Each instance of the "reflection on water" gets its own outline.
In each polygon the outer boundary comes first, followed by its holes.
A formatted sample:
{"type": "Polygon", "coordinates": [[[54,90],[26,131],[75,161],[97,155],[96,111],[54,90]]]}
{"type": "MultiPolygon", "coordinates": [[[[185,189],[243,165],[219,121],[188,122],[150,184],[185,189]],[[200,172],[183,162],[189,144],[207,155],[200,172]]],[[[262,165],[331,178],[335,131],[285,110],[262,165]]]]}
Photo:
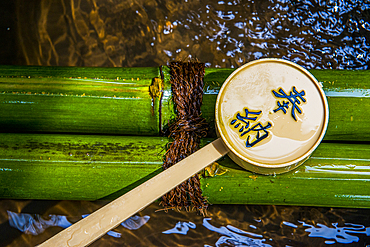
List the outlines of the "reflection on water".
{"type": "Polygon", "coordinates": [[[49,219],[45,220],[41,216],[37,214],[33,216],[29,214],[22,213],[18,213],[7,211],[9,218],[9,225],[27,234],[37,235],[43,232],[47,228],[53,226],[58,226],[64,228],[66,228],[72,225],[67,219],[66,216],[52,215],[49,216],[49,219]]]}
{"type": "MultiPolygon", "coordinates": [[[[370,2],[358,0],[241,0],[211,1],[137,0],[133,1],[103,0],[18,0],[16,4],[17,29],[20,58],[15,64],[26,65],[95,66],[153,66],[166,64],[170,61],[185,59],[189,57],[197,58],[211,67],[237,67],[251,60],[267,57],[285,58],[309,69],[370,69],[370,2]]],[[[158,203],[154,203],[139,214],[134,221],[120,226],[90,246],[324,246],[331,243],[337,246],[364,246],[369,242],[370,211],[358,209],[235,205],[211,205],[206,219],[192,212],[159,211],[158,203]]],[[[34,246],[46,240],[71,223],[96,210],[106,203],[102,201],[93,202],[81,201],[46,201],[0,200],[0,246],[34,246]],[[15,221],[15,216],[22,220],[15,221]]],[[[345,97],[346,90],[328,92],[345,97]]],[[[368,90],[358,90],[359,96],[368,95],[368,90]]],[[[2,60],[0,64],[7,64],[9,60],[2,60]]]]}
{"type": "MultiPolygon", "coordinates": [[[[271,245],[263,243],[267,240],[265,239],[260,239],[252,238],[244,235],[250,235],[254,237],[263,238],[263,236],[261,235],[248,232],[241,230],[233,226],[229,225],[228,224],[225,228],[224,226],[218,228],[213,226],[208,222],[212,219],[206,217],[203,221],[203,226],[210,230],[218,233],[222,235],[217,241],[215,244],[215,246],[251,246],[256,247],[260,246],[265,247],[270,247],[271,245]]],[[[204,246],[208,246],[210,245],[206,245],[204,246]]]]}
{"type": "Polygon", "coordinates": [[[194,57],[212,67],[237,67],[249,61],[265,57],[283,58],[297,63],[308,68],[367,69],[370,62],[370,35],[370,2],[361,0],[335,0],[331,1],[311,0],[275,0],[243,1],[237,0],[215,1],[175,1],[171,0],[159,1],[154,0],[146,1],[67,0],[34,0],[21,3],[18,7],[19,26],[22,44],[23,55],[27,64],[50,65],[103,66],[152,66],[165,64],[170,61],[194,57]],[[39,13],[34,25],[29,26],[29,20],[34,18],[33,12],[39,13]],[[39,6],[32,2],[40,2],[39,6]]]}
{"type": "Polygon", "coordinates": [[[304,222],[300,222],[305,226],[310,228],[305,230],[306,232],[310,232],[309,237],[319,237],[331,240],[324,242],[328,244],[340,243],[344,243],[346,244],[351,243],[358,242],[359,237],[350,234],[356,233],[359,234],[366,234],[366,236],[370,236],[370,227],[366,227],[366,228],[362,225],[355,224],[349,223],[345,223],[346,227],[338,227],[338,223],[332,223],[333,227],[329,227],[323,224],[317,223],[317,227],[307,224],[304,222]]]}
{"type": "MultiPolygon", "coordinates": [[[[9,225],[27,234],[38,235],[42,233],[46,229],[53,226],[59,226],[57,227],[67,228],[72,225],[65,215],[49,215],[47,219],[42,218],[40,215],[36,214],[32,216],[32,215],[24,213],[18,213],[7,211],[9,220],[9,225]]],[[[125,221],[120,224],[130,230],[137,230],[146,223],[147,223],[151,216],[145,216],[141,217],[136,215],[129,218],[125,221]]],[[[114,231],[108,231],[107,235],[118,238],[121,237],[121,234],[114,231]]],[[[82,215],[82,219],[86,217],[90,214],[85,214],[87,215],[82,215]]]]}
{"type": "MultiPolygon", "coordinates": [[[[132,217],[94,243],[92,246],[213,246],[322,246],[330,245],[341,246],[364,246],[370,241],[370,221],[369,210],[351,209],[339,209],[304,207],[225,205],[211,205],[208,215],[204,217],[195,212],[162,211],[157,201],[137,215],[132,217]]],[[[6,234],[14,231],[18,232],[18,237],[11,241],[8,246],[35,246],[80,219],[84,212],[92,211],[108,202],[84,202],[62,201],[50,206],[41,214],[34,214],[26,213],[25,210],[36,212],[43,210],[29,207],[35,201],[22,201],[2,200],[0,204],[1,208],[8,208],[16,211],[15,206],[20,206],[19,211],[23,213],[17,213],[10,211],[0,213],[0,224],[1,232],[6,234]]]]}
{"type": "Polygon", "coordinates": [[[192,222],[183,222],[179,221],[174,228],[173,228],[169,230],[164,231],[161,233],[168,234],[181,234],[186,235],[189,230],[191,229],[195,229],[196,227],[196,225],[192,222]]]}

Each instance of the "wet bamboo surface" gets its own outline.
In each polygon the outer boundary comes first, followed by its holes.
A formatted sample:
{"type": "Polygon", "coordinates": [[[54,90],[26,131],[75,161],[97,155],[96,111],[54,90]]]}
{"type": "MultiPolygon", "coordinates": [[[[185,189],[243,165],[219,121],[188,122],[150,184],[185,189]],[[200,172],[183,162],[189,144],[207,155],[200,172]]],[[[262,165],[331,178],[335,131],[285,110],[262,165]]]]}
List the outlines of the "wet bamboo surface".
{"type": "MultiPolygon", "coordinates": [[[[126,135],[149,135],[156,136],[163,135],[168,125],[175,116],[171,99],[171,91],[169,81],[169,69],[165,65],[161,68],[114,68],[58,67],[16,66],[0,66],[0,132],[47,133],[76,133],[126,135]],[[157,77],[164,79],[154,83],[157,77]]],[[[333,70],[309,70],[322,84],[327,96],[330,110],[329,125],[325,140],[339,141],[370,140],[369,121],[364,116],[370,116],[370,72],[365,70],[361,71],[333,70]]],[[[202,111],[203,116],[210,125],[211,129],[208,136],[214,137],[214,108],[218,92],[224,81],[235,69],[206,68],[204,80],[205,84],[202,111]]]]}
{"type": "MultiPolygon", "coordinates": [[[[169,139],[161,136],[174,115],[169,78],[169,69],[164,66],[160,68],[101,68],[0,66],[0,132],[0,177],[0,197],[16,199],[55,199],[80,200],[113,199],[123,194],[162,171],[163,156],[169,139]]],[[[366,188],[369,178],[370,146],[368,142],[370,134],[368,117],[370,113],[369,71],[310,70],[312,74],[322,83],[329,102],[330,118],[325,140],[331,143],[322,143],[309,160],[294,171],[276,176],[255,175],[238,167],[227,156],[215,167],[227,173],[201,178],[202,193],[212,203],[222,203],[333,206],[350,207],[370,207],[370,194],[366,188]]],[[[234,69],[207,68],[205,72],[205,83],[202,113],[210,124],[211,129],[208,136],[214,139],[214,107],[218,92],[223,82],[234,69]]]]}
{"type": "MultiPolygon", "coordinates": [[[[125,193],[162,171],[161,165],[165,147],[169,140],[164,137],[79,135],[5,133],[0,135],[0,197],[16,199],[51,199],[82,200],[113,199],[125,193]]],[[[211,204],[259,204],[355,207],[370,208],[370,192],[367,188],[370,177],[370,144],[322,143],[312,155],[310,159],[297,169],[285,174],[274,176],[257,175],[244,170],[236,165],[227,157],[222,158],[215,167],[215,176],[208,175],[200,180],[203,194],[211,204]]],[[[208,143],[214,139],[203,140],[202,145],[208,143]]]]}
{"type": "Polygon", "coordinates": [[[13,66],[0,66],[0,126],[1,132],[37,132],[109,134],[157,135],[160,131],[159,106],[159,98],[163,104],[161,111],[165,117],[167,108],[173,112],[173,108],[168,105],[170,88],[169,84],[161,84],[162,95],[158,95],[154,80],[161,78],[160,68],[111,68],[65,67],[13,66]],[[150,95],[149,88],[153,84],[152,91],[154,95],[150,95]]]}

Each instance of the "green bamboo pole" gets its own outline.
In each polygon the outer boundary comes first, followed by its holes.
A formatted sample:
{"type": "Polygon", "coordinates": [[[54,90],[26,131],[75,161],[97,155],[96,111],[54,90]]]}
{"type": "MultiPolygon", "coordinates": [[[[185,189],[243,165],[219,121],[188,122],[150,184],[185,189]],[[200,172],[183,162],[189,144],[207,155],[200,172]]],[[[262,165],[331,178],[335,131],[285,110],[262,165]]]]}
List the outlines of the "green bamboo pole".
{"type": "Polygon", "coordinates": [[[168,142],[167,138],[124,136],[100,136],[53,134],[11,134],[5,133],[0,135],[0,198],[23,199],[55,199],[78,200],[93,200],[102,198],[120,190],[127,192],[136,184],[162,171],[162,158],[165,146],[168,142]]]}
{"type": "MultiPolygon", "coordinates": [[[[162,158],[168,139],[163,137],[107,136],[30,134],[0,134],[0,198],[25,199],[54,199],[77,200],[113,199],[123,194],[161,171],[162,158]]],[[[307,162],[294,171],[276,176],[269,176],[257,175],[239,168],[227,156],[218,162],[219,176],[201,178],[201,186],[204,194],[212,204],[260,204],[322,206],[355,207],[370,208],[370,192],[367,188],[370,182],[370,144],[350,144],[322,143],[307,162]]],[[[202,145],[206,144],[213,139],[204,140],[202,145]]]]}
{"type": "Polygon", "coordinates": [[[170,85],[162,82],[159,68],[104,68],[70,67],[8,66],[0,66],[0,132],[57,132],[107,134],[125,134],[158,135],[161,128],[159,110],[170,118],[174,108],[168,103],[170,94],[170,85]]]}
{"type": "Polygon", "coordinates": [[[201,183],[204,196],[208,198],[209,202],[215,204],[231,204],[286,205],[337,207],[370,208],[370,191],[368,188],[370,184],[370,145],[360,144],[352,144],[322,143],[312,155],[304,164],[293,171],[275,176],[266,176],[254,174],[241,169],[227,157],[223,160],[219,162],[227,172],[221,176],[206,178],[202,179],[201,183]]]}
{"type": "MultiPolygon", "coordinates": [[[[160,135],[162,131],[174,117],[173,106],[171,99],[169,68],[164,66],[161,75],[160,68],[100,68],[74,67],[0,66],[0,132],[42,132],[71,133],[109,134],[150,135],[160,135]],[[163,76],[164,80],[154,83],[155,79],[163,76]]],[[[310,72],[322,83],[328,99],[330,111],[329,125],[325,140],[355,141],[367,141],[370,137],[369,121],[365,116],[370,116],[370,71],[324,70],[311,70],[310,72]]],[[[210,124],[211,128],[209,136],[215,136],[214,125],[214,108],[217,95],[222,83],[235,69],[207,68],[205,72],[204,103],[202,107],[203,115],[210,124]]]]}

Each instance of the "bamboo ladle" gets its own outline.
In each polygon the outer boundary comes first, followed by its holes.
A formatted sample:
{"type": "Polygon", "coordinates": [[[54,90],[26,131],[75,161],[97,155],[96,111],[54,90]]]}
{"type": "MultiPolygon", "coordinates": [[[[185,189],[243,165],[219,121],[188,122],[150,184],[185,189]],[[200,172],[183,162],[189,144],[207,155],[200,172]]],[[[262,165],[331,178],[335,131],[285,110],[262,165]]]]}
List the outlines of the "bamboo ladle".
{"type": "Polygon", "coordinates": [[[223,85],[218,96],[216,104],[216,123],[218,132],[221,137],[169,168],[78,222],[57,234],[43,243],[38,247],[51,246],[66,246],[70,247],[87,246],[110,230],[157,199],[187,179],[228,153],[231,158],[239,165],[249,170],[260,173],[269,174],[281,173],[293,169],[304,162],[319,144],[325,133],[328,122],[328,108],[325,96],[318,82],[308,71],[293,63],[279,59],[262,59],[244,65],[232,73],[223,85]],[[298,109],[293,107],[296,103],[301,112],[294,112],[299,121],[292,120],[293,114],[287,114],[282,111],[273,111],[279,98],[271,93],[271,89],[280,89],[290,90],[292,85],[299,90],[294,92],[301,93],[300,103],[291,102],[291,107],[284,110],[298,109]],[[241,86],[248,89],[248,97],[243,97],[246,91],[241,91],[241,86]],[[281,146],[282,138],[285,144],[291,143],[289,147],[281,146]],[[272,94],[260,95],[261,91],[272,94]],[[298,91],[304,89],[304,94],[298,91]],[[266,157],[261,157],[261,152],[266,157]],[[302,98],[306,101],[305,105],[302,98]],[[298,143],[302,145],[293,145],[298,143]]]}

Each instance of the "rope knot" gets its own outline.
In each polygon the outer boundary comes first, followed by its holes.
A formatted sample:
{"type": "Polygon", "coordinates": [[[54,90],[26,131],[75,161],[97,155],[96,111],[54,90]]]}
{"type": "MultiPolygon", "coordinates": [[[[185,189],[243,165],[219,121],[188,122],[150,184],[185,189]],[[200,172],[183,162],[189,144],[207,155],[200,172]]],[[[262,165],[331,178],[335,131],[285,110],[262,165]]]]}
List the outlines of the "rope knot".
{"type": "MultiPolygon", "coordinates": [[[[174,139],[167,151],[164,163],[162,168],[166,169],[195,152],[199,148],[200,138],[207,136],[208,125],[205,119],[201,115],[201,108],[203,96],[203,81],[205,64],[196,62],[171,62],[169,66],[170,69],[173,99],[177,116],[176,121],[169,127],[170,137],[174,139]]],[[[196,174],[162,197],[162,205],[166,208],[179,208],[183,207],[187,208],[192,205],[204,214],[208,202],[203,198],[198,175],[196,174]]]]}
{"type": "Polygon", "coordinates": [[[188,133],[188,134],[193,136],[197,139],[199,139],[199,140],[207,135],[208,128],[208,124],[205,119],[199,116],[198,117],[190,116],[186,116],[179,119],[171,125],[169,129],[170,131],[170,137],[174,138],[175,139],[182,134],[179,133],[188,133]]]}

